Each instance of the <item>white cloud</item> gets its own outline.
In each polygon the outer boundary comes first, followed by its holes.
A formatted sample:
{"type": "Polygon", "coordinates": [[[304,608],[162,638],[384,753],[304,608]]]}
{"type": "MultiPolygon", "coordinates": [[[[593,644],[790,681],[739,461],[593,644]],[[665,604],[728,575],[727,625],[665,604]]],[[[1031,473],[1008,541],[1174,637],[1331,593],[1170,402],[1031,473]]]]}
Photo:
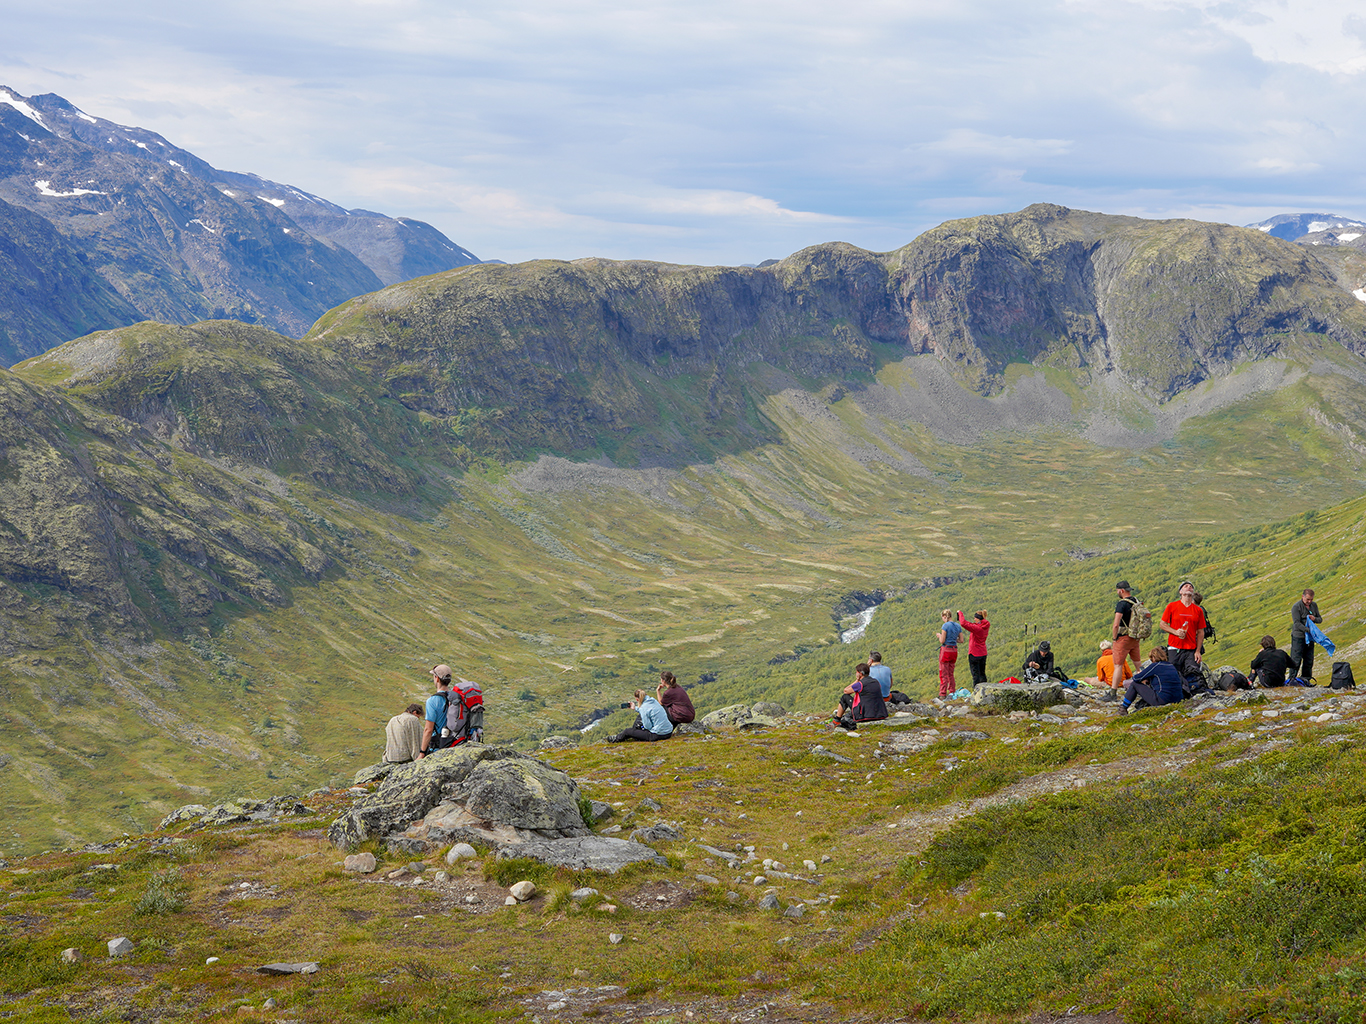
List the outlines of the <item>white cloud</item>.
{"type": "Polygon", "coordinates": [[[221,167],[263,174],[341,203],[426,219],[480,256],[519,259],[541,254],[638,256],[711,262],[752,262],[836,237],[878,249],[892,248],[946,217],[1019,208],[1035,201],[1162,216],[1197,210],[1281,212],[1305,207],[1360,214],[1366,142],[1358,127],[1366,90],[1366,20],[1319,0],[1030,0],[1008,5],[998,0],[853,0],[835,7],[812,0],[663,0],[630,8],[605,0],[511,0],[498,6],[433,0],[238,0],[202,7],[134,0],[115,9],[76,0],[53,0],[7,14],[7,39],[0,42],[0,80],[27,95],[54,90],[101,118],[148,127],[221,167]]]}

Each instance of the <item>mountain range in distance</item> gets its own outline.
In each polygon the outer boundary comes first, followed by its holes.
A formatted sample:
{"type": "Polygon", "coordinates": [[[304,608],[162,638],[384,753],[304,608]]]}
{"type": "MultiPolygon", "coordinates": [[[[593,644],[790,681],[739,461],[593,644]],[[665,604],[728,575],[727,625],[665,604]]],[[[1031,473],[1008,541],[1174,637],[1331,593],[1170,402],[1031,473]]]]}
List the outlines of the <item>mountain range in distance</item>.
{"type": "Polygon", "coordinates": [[[88,332],[148,320],[185,324],[207,319],[235,319],[300,337],[320,314],[348,298],[411,278],[481,261],[427,223],[342,207],[305,191],[253,175],[219,170],[149,130],[121,125],[87,114],[55,94],[26,97],[0,86],[0,237],[7,243],[0,248],[0,361],[7,365],[88,332]]]}

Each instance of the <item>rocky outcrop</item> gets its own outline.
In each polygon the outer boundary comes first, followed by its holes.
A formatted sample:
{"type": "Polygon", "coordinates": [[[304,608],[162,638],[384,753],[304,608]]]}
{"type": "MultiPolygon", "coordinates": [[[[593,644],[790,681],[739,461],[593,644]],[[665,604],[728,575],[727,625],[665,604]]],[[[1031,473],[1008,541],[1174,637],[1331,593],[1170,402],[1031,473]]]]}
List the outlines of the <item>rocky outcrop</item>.
{"type": "Polygon", "coordinates": [[[395,767],[375,791],[337,819],[327,831],[328,839],[339,848],[349,848],[371,837],[384,836],[403,849],[415,851],[458,840],[496,846],[520,844],[535,839],[555,839],[588,835],[581,813],[578,785],[565,773],[507,747],[467,744],[435,753],[413,763],[395,767]]]}
{"type": "Polygon", "coordinates": [[[753,705],[732,705],[711,712],[703,717],[700,724],[705,731],[710,732],[732,729],[745,729],[778,726],[777,718],[760,712],[761,707],[774,708],[783,713],[781,707],[775,704],[759,704],[753,705]]]}
{"type": "Polygon", "coordinates": [[[1040,710],[1053,705],[1066,703],[1066,689],[1059,682],[1017,684],[995,683],[977,685],[968,699],[971,705],[999,711],[1040,710]]]}

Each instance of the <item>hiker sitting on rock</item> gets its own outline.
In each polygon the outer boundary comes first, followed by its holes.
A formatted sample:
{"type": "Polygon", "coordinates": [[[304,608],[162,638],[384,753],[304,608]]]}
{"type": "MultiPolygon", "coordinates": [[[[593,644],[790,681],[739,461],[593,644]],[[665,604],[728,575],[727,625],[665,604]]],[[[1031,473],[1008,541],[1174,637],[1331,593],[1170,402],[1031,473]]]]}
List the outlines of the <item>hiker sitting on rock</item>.
{"type": "Polygon", "coordinates": [[[639,711],[634,725],[623,730],[615,736],[607,737],[607,742],[612,743],[634,740],[639,741],[654,741],[667,739],[672,735],[673,726],[663,706],[653,697],[648,695],[642,690],[636,690],[634,694],[635,699],[629,706],[639,711]]]}
{"type": "Polygon", "coordinates": [[[1126,715],[1135,701],[1140,699],[1148,706],[1159,706],[1180,702],[1184,696],[1182,677],[1175,666],[1168,663],[1166,647],[1154,647],[1149,652],[1150,663],[1136,674],[1129,683],[1123,700],[1119,708],[1119,714],[1126,715]]]}
{"type": "Polygon", "coordinates": [[[423,706],[412,702],[401,714],[393,716],[386,725],[386,747],[383,762],[397,764],[410,762],[423,756],[423,706]]]}
{"type": "Polygon", "coordinates": [[[1277,648],[1275,638],[1269,635],[1261,637],[1259,652],[1251,662],[1250,677],[1253,682],[1267,688],[1275,688],[1285,685],[1287,677],[1295,663],[1290,654],[1277,648]]]}
{"type": "Polygon", "coordinates": [[[694,722],[695,710],[687,693],[671,672],[663,671],[660,676],[660,681],[657,687],[657,699],[664,708],[671,724],[675,725],[694,722]]]}
{"type": "Polygon", "coordinates": [[[882,696],[880,683],[870,675],[870,667],[866,662],[856,665],[854,682],[844,689],[833,715],[837,724],[846,729],[855,729],[859,723],[886,719],[888,715],[886,704],[882,696]]]}

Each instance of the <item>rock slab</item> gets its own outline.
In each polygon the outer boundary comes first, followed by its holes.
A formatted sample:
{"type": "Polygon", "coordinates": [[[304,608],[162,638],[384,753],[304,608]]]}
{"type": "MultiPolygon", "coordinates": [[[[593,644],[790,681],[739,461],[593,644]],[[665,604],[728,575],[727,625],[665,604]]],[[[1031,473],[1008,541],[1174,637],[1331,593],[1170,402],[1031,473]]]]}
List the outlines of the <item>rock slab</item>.
{"type": "Polygon", "coordinates": [[[548,865],[576,870],[591,870],[613,873],[630,864],[663,860],[654,849],[639,843],[602,836],[587,836],[554,840],[533,841],[502,847],[497,854],[501,858],[527,857],[548,865]]]}
{"type": "Polygon", "coordinates": [[[968,699],[969,703],[975,706],[1004,710],[1041,710],[1052,705],[1066,703],[1062,685],[1057,682],[1010,684],[992,683],[977,685],[968,699]]]}

